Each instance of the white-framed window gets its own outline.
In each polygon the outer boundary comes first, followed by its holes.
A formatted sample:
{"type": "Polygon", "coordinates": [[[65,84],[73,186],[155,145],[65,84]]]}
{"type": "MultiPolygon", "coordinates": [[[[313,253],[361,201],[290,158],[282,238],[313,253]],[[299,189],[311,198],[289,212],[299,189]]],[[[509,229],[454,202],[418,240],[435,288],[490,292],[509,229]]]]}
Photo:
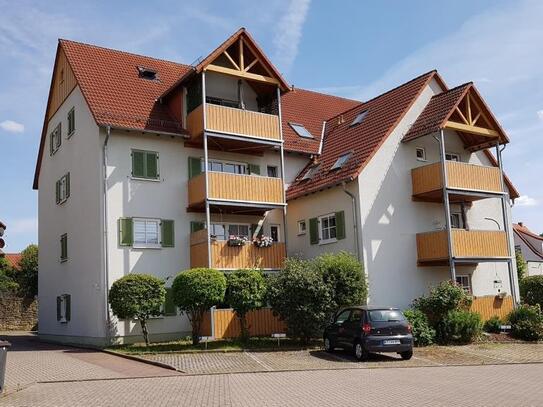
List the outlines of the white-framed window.
{"type": "Polygon", "coordinates": [[[75,109],[73,106],[72,108],[68,113],[67,117],[68,121],[68,131],[67,138],[69,138],[74,134],[75,130],[75,109]]]}
{"type": "Polygon", "coordinates": [[[248,224],[228,224],[228,235],[231,236],[238,236],[250,238],[250,225],[248,224]]]}
{"type": "Polygon", "coordinates": [[[241,236],[249,238],[251,237],[250,232],[250,224],[241,224],[219,223],[211,223],[210,234],[213,239],[221,241],[226,240],[231,236],[241,236]]]}
{"type": "Polygon", "coordinates": [[[416,147],[416,159],[419,161],[427,161],[426,156],[426,152],[425,148],[421,147],[416,147]]]}
{"type": "Polygon", "coordinates": [[[66,323],[70,321],[71,307],[71,296],[68,294],[63,294],[57,297],[57,320],[61,323],[66,323]]]}
{"type": "Polygon", "coordinates": [[[306,234],[307,228],[306,221],[304,220],[300,220],[297,222],[298,230],[298,235],[302,235],[306,234]]]}
{"type": "Polygon", "coordinates": [[[294,131],[301,137],[306,138],[313,138],[313,135],[301,124],[290,122],[289,123],[289,124],[294,131]]]}
{"type": "Polygon", "coordinates": [[[280,240],[280,226],[278,225],[270,225],[270,235],[274,242],[279,242],[280,240]]]}
{"type": "Polygon", "coordinates": [[[459,229],[463,229],[464,228],[462,216],[460,212],[450,213],[451,228],[459,229]]]}
{"type": "Polygon", "coordinates": [[[133,248],[161,248],[160,227],[161,219],[134,218],[133,221],[133,248]]]}
{"type": "Polygon", "coordinates": [[[50,155],[54,155],[59,149],[61,145],[62,140],[61,137],[61,129],[62,127],[60,122],[55,128],[50,135],[50,155]]]}
{"type": "Polygon", "coordinates": [[[276,166],[272,166],[268,165],[267,168],[267,176],[270,177],[277,178],[278,176],[278,167],[276,166]]]}
{"type": "Polygon", "coordinates": [[[451,161],[459,162],[461,161],[460,156],[459,154],[455,153],[445,153],[445,156],[446,160],[451,161]]]}
{"type": "Polygon", "coordinates": [[[337,240],[336,237],[337,233],[336,224],[336,217],[335,213],[324,215],[318,218],[319,222],[319,237],[320,239],[319,244],[324,244],[334,242],[337,240]]]}
{"type": "Polygon", "coordinates": [[[472,293],[471,280],[471,276],[469,275],[456,275],[456,282],[466,293],[470,294],[472,293]]]}
{"type": "MultiPolygon", "coordinates": [[[[246,163],[235,162],[229,161],[224,161],[212,159],[208,161],[208,169],[209,171],[230,173],[235,174],[248,174],[248,167],[246,163]]],[[[201,163],[201,171],[204,172],[204,162],[202,158],[201,163]]]]}
{"type": "Polygon", "coordinates": [[[226,228],[224,224],[219,224],[213,223],[211,224],[210,233],[211,237],[217,240],[226,240],[227,238],[226,232],[226,228]]]}
{"type": "Polygon", "coordinates": [[[70,173],[67,173],[56,182],[56,202],[57,204],[61,204],[65,202],[68,198],[70,194],[70,173]]]}

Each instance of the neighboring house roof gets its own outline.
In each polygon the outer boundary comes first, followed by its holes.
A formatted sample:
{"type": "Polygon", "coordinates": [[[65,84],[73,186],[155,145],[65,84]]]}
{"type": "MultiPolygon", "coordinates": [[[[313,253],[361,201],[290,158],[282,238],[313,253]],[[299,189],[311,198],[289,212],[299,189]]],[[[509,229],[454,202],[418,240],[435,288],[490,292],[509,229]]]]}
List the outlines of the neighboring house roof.
{"type": "Polygon", "coordinates": [[[4,257],[12,267],[18,269],[22,256],[22,254],[20,253],[4,253],[4,257]]]}
{"type": "Polygon", "coordinates": [[[513,222],[513,229],[515,233],[530,249],[534,254],[543,260],[543,251],[534,246],[534,244],[528,239],[535,239],[539,241],[543,242],[543,237],[540,236],[534,233],[521,223],[517,224],[513,222]]]}
{"type": "Polygon", "coordinates": [[[282,96],[281,101],[282,126],[285,150],[292,152],[300,152],[310,154],[317,154],[319,151],[324,121],[360,104],[361,102],[307,90],[295,88],[282,96]],[[293,123],[302,124],[312,135],[313,139],[301,137],[293,130],[289,123],[293,123]]]}
{"type": "MultiPolygon", "coordinates": [[[[435,70],[411,80],[404,84],[338,115],[327,122],[322,155],[318,158],[319,170],[309,179],[304,180],[300,176],[289,187],[287,191],[287,199],[291,199],[339,184],[343,181],[349,181],[357,177],[364,167],[404,116],[428,83],[434,78],[445,88],[443,82],[435,70]],[[340,156],[350,152],[351,156],[341,168],[332,170],[331,168],[340,156]],[[363,111],[367,111],[367,115],[360,124],[350,126],[354,119],[363,111]]],[[[302,176],[313,166],[308,164],[300,174],[302,176]]]]}
{"type": "MultiPolygon", "coordinates": [[[[511,199],[515,199],[520,197],[520,193],[519,192],[513,184],[509,177],[504,173],[504,179],[505,183],[509,190],[509,194],[511,199]]],[[[486,156],[492,164],[493,166],[498,167],[498,163],[496,159],[492,153],[488,150],[484,150],[484,152],[486,156]]]]}

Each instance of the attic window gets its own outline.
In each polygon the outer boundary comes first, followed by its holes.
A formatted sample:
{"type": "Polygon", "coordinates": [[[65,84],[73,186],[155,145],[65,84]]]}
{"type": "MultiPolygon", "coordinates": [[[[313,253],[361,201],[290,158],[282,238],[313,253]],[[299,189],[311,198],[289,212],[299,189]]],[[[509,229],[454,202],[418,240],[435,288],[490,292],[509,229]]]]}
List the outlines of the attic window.
{"type": "Polygon", "coordinates": [[[157,78],[157,72],[151,69],[140,66],[137,67],[139,73],[139,77],[144,79],[151,80],[156,80],[157,78]]]}
{"type": "Polygon", "coordinates": [[[352,154],[351,152],[343,154],[339,157],[331,168],[330,170],[334,170],[337,169],[342,168],[344,164],[348,161],[352,154]]]}
{"type": "Polygon", "coordinates": [[[300,137],[307,138],[313,138],[312,134],[302,125],[300,124],[289,122],[289,124],[292,128],[300,137]]]}
{"type": "Polygon", "coordinates": [[[321,165],[315,165],[306,171],[305,175],[302,178],[302,180],[305,180],[310,179],[317,173],[320,166],[321,165]]]}
{"type": "Polygon", "coordinates": [[[364,110],[358,114],[350,125],[351,127],[359,124],[364,120],[368,113],[368,110],[364,110]]]}

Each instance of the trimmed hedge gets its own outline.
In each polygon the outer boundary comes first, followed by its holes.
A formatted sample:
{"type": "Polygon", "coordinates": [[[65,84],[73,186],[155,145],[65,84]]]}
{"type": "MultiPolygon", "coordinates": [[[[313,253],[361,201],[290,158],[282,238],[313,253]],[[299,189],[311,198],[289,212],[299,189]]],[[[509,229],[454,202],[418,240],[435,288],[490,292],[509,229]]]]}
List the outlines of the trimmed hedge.
{"type": "Polygon", "coordinates": [[[481,318],[478,313],[462,310],[453,310],[448,312],[442,320],[437,324],[436,331],[436,337],[438,342],[444,344],[466,344],[472,342],[481,334],[482,326],[481,318]]]}
{"type": "Polygon", "coordinates": [[[500,333],[501,331],[501,327],[502,323],[501,319],[497,316],[493,316],[485,322],[483,326],[483,330],[486,332],[493,333],[500,333]]]}
{"type": "Polygon", "coordinates": [[[543,339],[543,317],[539,306],[522,305],[509,314],[508,319],[511,325],[511,335],[518,339],[529,341],[537,341],[543,339]]]}

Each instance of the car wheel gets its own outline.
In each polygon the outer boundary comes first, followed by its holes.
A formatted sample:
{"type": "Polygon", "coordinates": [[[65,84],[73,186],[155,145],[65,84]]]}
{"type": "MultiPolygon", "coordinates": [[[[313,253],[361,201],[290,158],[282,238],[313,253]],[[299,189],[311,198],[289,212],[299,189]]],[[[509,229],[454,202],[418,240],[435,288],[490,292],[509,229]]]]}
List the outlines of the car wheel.
{"type": "Polygon", "coordinates": [[[403,360],[409,360],[411,359],[413,355],[413,351],[412,350],[410,351],[401,352],[400,354],[403,360]]]}
{"type": "Polygon", "coordinates": [[[361,342],[356,342],[354,345],[353,349],[355,358],[359,361],[364,361],[368,359],[368,353],[364,348],[361,342]]]}
{"type": "Polygon", "coordinates": [[[333,352],[335,348],[334,347],[332,342],[327,336],[325,337],[324,338],[324,348],[326,352],[333,352]]]}

